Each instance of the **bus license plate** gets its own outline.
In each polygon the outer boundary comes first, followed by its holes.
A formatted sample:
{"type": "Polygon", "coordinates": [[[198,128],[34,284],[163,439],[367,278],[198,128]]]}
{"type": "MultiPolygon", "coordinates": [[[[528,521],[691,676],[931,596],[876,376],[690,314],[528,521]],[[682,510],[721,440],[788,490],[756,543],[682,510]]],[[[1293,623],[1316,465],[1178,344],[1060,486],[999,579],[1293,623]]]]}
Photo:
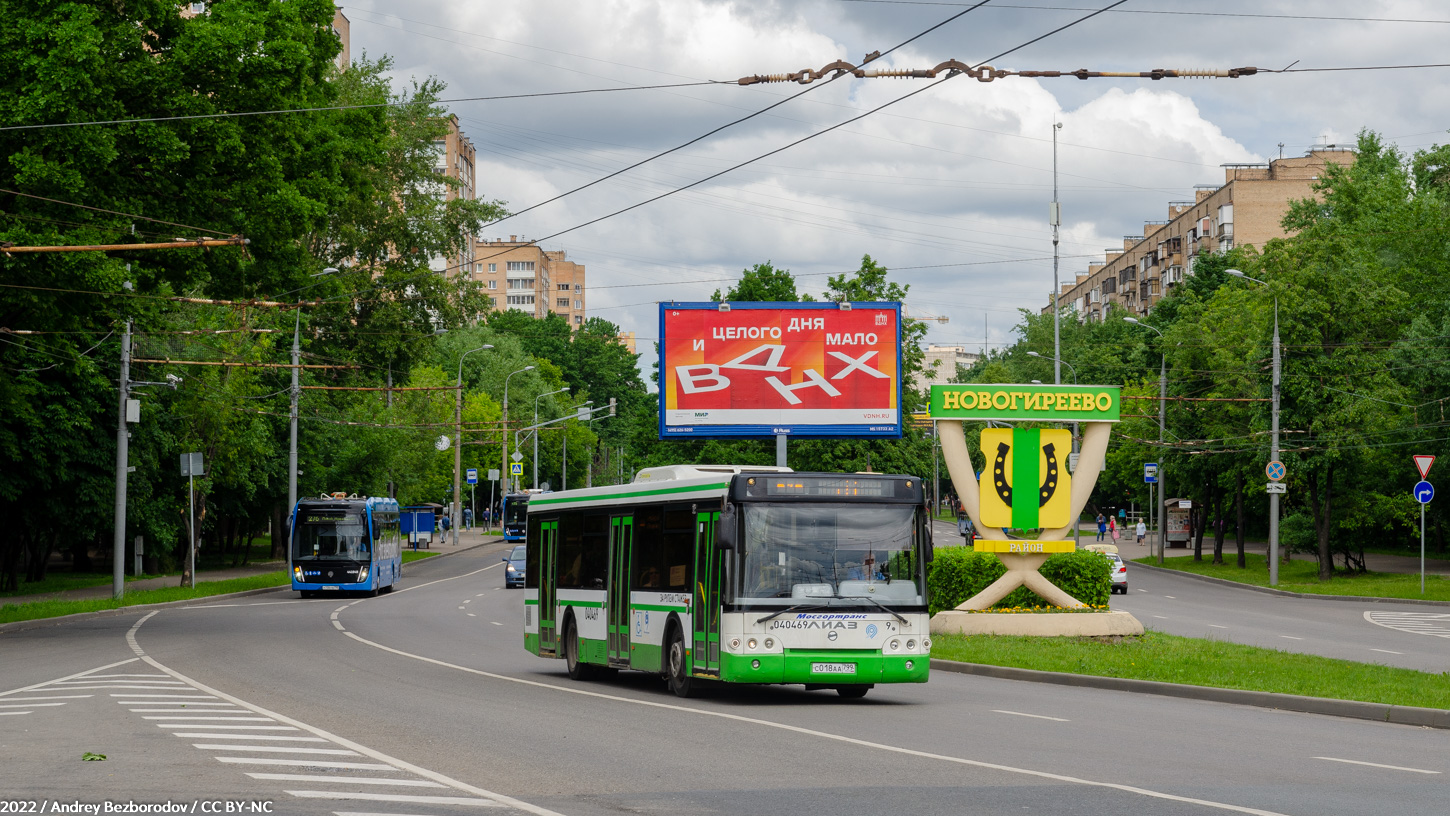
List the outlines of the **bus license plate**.
{"type": "Polygon", "coordinates": [[[340,586],[331,586],[325,585],[320,588],[323,590],[340,590],[340,586]]]}
{"type": "Polygon", "coordinates": [[[835,674],[852,675],[856,673],[856,664],[852,663],[811,663],[811,672],[814,674],[835,674]]]}

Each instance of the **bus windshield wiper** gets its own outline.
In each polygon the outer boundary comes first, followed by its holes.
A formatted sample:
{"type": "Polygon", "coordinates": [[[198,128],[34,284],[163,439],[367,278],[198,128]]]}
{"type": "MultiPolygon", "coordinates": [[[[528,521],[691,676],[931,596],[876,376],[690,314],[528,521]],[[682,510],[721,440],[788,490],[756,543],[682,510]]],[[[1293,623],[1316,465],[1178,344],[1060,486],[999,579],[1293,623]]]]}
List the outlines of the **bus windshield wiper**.
{"type": "Polygon", "coordinates": [[[870,602],[890,614],[903,624],[909,623],[903,616],[871,597],[862,595],[864,596],[847,596],[853,599],[858,598],[870,602]]]}
{"type": "Polygon", "coordinates": [[[757,624],[763,623],[776,617],[785,614],[793,612],[810,610],[825,609],[832,608],[828,605],[820,604],[798,604],[782,609],[771,614],[758,619],[757,624]]]}

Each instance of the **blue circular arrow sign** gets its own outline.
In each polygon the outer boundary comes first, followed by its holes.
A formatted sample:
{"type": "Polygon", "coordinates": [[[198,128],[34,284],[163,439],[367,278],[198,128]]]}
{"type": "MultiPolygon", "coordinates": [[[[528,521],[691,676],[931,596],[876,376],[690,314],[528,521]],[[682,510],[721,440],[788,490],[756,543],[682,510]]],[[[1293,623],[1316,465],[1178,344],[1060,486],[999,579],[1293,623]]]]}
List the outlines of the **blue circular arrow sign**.
{"type": "Polygon", "coordinates": [[[1434,498],[1434,487],[1427,481],[1422,480],[1415,485],[1413,489],[1413,494],[1416,500],[1422,504],[1427,504],[1434,498]]]}
{"type": "Polygon", "coordinates": [[[1266,467],[1266,474],[1269,479],[1273,481],[1279,481],[1285,478],[1286,472],[1285,465],[1280,461],[1275,460],[1270,462],[1266,467]]]}

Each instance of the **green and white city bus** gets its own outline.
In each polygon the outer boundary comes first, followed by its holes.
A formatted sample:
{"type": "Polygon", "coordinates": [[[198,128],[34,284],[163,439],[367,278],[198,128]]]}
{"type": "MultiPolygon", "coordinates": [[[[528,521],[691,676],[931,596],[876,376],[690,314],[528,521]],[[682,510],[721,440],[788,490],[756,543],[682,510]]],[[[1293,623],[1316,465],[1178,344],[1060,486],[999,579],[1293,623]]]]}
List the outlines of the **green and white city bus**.
{"type": "Polygon", "coordinates": [[[641,470],[633,483],[536,495],[529,501],[525,587],[525,647],[535,655],[566,659],[571,678],[588,679],[602,671],[627,668],[663,674],[676,695],[691,696],[702,680],[833,688],[846,698],[862,697],[875,683],[926,682],[930,647],[925,572],[931,549],[923,485],[917,477],[879,474],[795,473],[788,469],[723,466],[673,466],[641,470]]]}

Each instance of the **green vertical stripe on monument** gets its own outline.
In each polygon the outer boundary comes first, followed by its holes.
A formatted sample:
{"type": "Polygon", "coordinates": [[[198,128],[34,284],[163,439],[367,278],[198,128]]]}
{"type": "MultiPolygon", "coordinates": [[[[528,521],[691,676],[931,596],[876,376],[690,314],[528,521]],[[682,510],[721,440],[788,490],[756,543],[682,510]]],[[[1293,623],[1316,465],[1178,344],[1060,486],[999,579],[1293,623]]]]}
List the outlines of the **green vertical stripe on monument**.
{"type": "Polygon", "coordinates": [[[1036,429],[1014,429],[1012,433],[1013,460],[1012,473],[1012,527],[1022,529],[1034,529],[1039,526],[1040,454],[1040,431],[1036,429]]]}

